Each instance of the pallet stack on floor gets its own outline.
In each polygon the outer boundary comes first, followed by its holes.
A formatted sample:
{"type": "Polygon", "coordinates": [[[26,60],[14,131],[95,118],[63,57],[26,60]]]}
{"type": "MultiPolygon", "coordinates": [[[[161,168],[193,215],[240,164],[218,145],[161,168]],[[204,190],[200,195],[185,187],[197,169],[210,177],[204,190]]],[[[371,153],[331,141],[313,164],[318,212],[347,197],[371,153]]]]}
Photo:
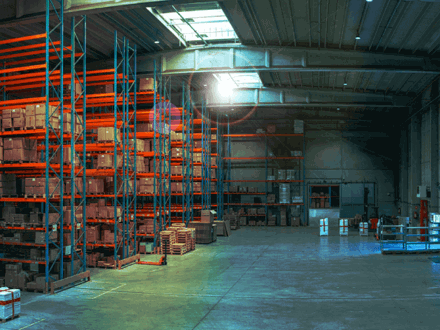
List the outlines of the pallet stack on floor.
{"type": "Polygon", "coordinates": [[[182,255],[188,252],[195,250],[196,236],[195,229],[191,228],[185,228],[185,225],[180,223],[173,223],[168,229],[168,230],[160,232],[161,249],[160,253],[165,254],[165,249],[167,254],[176,255],[182,255]]]}

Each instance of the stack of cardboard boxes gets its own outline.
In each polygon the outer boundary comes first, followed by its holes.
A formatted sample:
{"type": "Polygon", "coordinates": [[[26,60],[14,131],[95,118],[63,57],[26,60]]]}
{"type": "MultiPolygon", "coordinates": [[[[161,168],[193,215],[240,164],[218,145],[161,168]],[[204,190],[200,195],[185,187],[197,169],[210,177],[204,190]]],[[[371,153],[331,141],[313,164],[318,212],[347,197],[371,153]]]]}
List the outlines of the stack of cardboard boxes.
{"type": "Polygon", "coordinates": [[[5,174],[0,173],[0,195],[4,196],[11,195],[15,195],[17,194],[16,183],[16,175],[14,174],[5,174]]]}
{"type": "Polygon", "coordinates": [[[282,226],[286,226],[287,224],[287,218],[286,211],[286,207],[280,207],[280,225],[282,226]]]}
{"type": "Polygon", "coordinates": [[[272,214],[271,210],[270,212],[269,210],[268,221],[267,225],[270,226],[276,226],[277,219],[276,215],[272,214]]]}
{"type": "MultiPolygon", "coordinates": [[[[139,193],[142,194],[153,194],[154,192],[154,178],[140,178],[139,183],[139,193]]],[[[158,184],[158,183],[159,182],[155,183],[158,184]]],[[[156,187],[157,189],[159,188],[157,187],[156,187]]]]}
{"type": "MultiPolygon", "coordinates": [[[[30,197],[32,196],[36,197],[40,196],[45,196],[46,192],[46,178],[25,178],[25,195],[30,197]]],[[[49,195],[54,197],[60,195],[60,180],[57,178],[48,178],[48,191],[49,195]]]]}
{"type": "Polygon", "coordinates": [[[302,120],[294,120],[294,134],[303,134],[304,132],[304,121],[302,120]]]}
{"type": "Polygon", "coordinates": [[[105,188],[104,179],[98,179],[88,178],[86,182],[86,193],[90,195],[93,195],[104,194],[105,191],[104,186],[105,188]]]}
{"type": "Polygon", "coordinates": [[[19,137],[20,138],[7,138],[3,139],[3,152],[4,150],[3,159],[6,162],[37,162],[37,145],[36,140],[27,139],[19,137]]]}

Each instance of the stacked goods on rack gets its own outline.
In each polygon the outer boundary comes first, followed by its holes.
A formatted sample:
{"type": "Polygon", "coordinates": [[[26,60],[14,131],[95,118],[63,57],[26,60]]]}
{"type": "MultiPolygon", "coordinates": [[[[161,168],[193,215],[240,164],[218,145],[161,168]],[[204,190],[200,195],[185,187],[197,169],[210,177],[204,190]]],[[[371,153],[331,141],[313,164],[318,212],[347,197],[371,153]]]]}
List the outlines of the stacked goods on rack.
{"type": "Polygon", "coordinates": [[[276,226],[277,222],[277,218],[275,214],[271,214],[273,213],[269,211],[268,220],[268,221],[267,225],[270,226],[276,226]]]}
{"type": "Polygon", "coordinates": [[[318,193],[314,192],[311,196],[312,197],[311,204],[311,208],[329,208],[329,197],[330,197],[328,193],[323,193],[325,192],[318,193]]]}

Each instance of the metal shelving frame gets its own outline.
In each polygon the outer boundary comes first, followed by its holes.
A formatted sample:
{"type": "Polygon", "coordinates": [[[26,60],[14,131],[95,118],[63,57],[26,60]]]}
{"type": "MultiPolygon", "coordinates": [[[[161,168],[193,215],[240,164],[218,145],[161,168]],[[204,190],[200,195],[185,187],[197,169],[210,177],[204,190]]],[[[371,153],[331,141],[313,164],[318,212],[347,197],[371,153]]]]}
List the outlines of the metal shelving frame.
{"type": "Polygon", "coordinates": [[[182,217],[182,221],[187,226],[189,222],[193,219],[193,210],[191,206],[191,202],[193,194],[193,188],[192,184],[193,180],[192,173],[193,164],[192,142],[193,136],[192,131],[193,119],[193,115],[191,101],[191,92],[189,87],[183,82],[182,89],[182,140],[183,152],[182,175],[183,173],[182,182],[182,192],[183,196],[182,201],[182,206],[183,210],[182,217]]]}
{"type": "Polygon", "coordinates": [[[208,129],[206,107],[206,101],[203,97],[201,107],[201,116],[202,120],[201,125],[201,138],[202,160],[202,177],[201,186],[202,196],[201,200],[202,206],[202,210],[209,209],[208,194],[210,187],[207,187],[208,179],[208,171],[210,170],[207,165],[207,160],[208,154],[210,157],[210,152],[207,150],[209,146],[208,143],[208,129]]]}
{"type": "Polygon", "coordinates": [[[223,212],[224,206],[223,207],[224,200],[223,173],[223,154],[222,133],[222,129],[223,125],[220,124],[220,119],[218,114],[217,117],[217,142],[216,147],[217,155],[216,159],[217,173],[217,185],[216,183],[217,191],[217,220],[223,220],[223,212]]]}
{"type": "MultiPolygon", "coordinates": [[[[10,244],[8,245],[44,247],[44,261],[26,260],[11,258],[0,258],[0,262],[20,262],[30,264],[34,263],[45,266],[45,292],[48,292],[49,283],[57,279],[53,276],[56,266],[59,262],[59,278],[63,279],[64,248],[63,241],[64,222],[63,215],[63,200],[64,166],[50,163],[57,152],[62,158],[65,139],[62,125],[64,112],[64,59],[69,56],[65,54],[64,37],[64,11],[61,0],[52,1],[46,0],[45,23],[45,33],[0,41],[0,44],[5,45],[32,40],[45,39],[43,57],[21,61],[3,63],[0,71],[4,84],[0,91],[3,101],[1,110],[17,108],[22,108],[28,105],[44,104],[46,108],[45,115],[45,129],[15,132],[4,132],[1,136],[39,136],[44,142],[44,162],[40,163],[20,164],[3,164],[1,169],[11,173],[19,173],[26,176],[44,175],[46,187],[44,196],[39,198],[5,197],[0,198],[4,201],[22,203],[35,202],[40,203],[45,212],[44,223],[46,228],[6,227],[1,229],[23,231],[45,232],[45,244],[24,243],[10,244]],[[13,86],[10,90],[42,88],[42,97],[7,100],[7,85],[11,85],[8,81],[6,73],[17,73],[15,79],[23,79],[30,74],[19,74],[28,71],[38,71],[41,82],[38,78],[34,80],[35,84],[24,82],[19,86],[13,86]],[[50,120],[59,110],[61,123],[59,131],[51,125],[50,120]],[[56,177],[59,181],[53,192],[49,195],[49,177],[56,177]],[[58,214],[56,223],[49,226],[49,211],[58,214]],[[49,234],[59,229],[59,243],[50,239],[49,234]],[[54,260],[49,259],[49,250],[56,250],[56,256],[54,260]],[[50,13],[55,13],[54,18],[50,24],[50,13]],[[51,114],[48,106],[54,106],[55,110],[51,114]],[[59,186],[60,196],[55,196],[55,192],[59,186]],[[31,66],[16,66],[27,63],[31,63],[31,66]]],[[[22,47],[14,47],[9,52],[17,52],[23,50],[22,47]]],[[[20,57],[35,55],[31,53],[19,53],[20,57]]],[[[38,43],[35,48],[42,47],[38,43]]],[[[7,57],[13,58],[12,54],[7,57]]]]}
{"type": "Polygon", "coordinates": [[[71,95],[70,93],[71,105],[70,110],[71,120],[70,158],[72,164],[70,174],[70,194],[71,198],[70,202],[71,216],[71,245],[66,247],[66,254],[71,255],[71,272],[70,277],[75,275],[74,261],[79,260],[80,266],[77,273],[86,272],[86,168],[86,47],[87,43],[86,28],[86,16],[81,16],[77,22],[74,16],[71,21],[71,79],[70,83],[71,87],[71,95]],[[81,93],[77,96],[74,87],[78,83],[81,88],[81,93]],[[82,182],[82,187],[78,187],[75,180],[80,178],[82,182]],[[77,59],[75,55],[77,47],[82,54],[77,59]],[[82,146],[81,154],[77,152],[76,147],[78,145],[82,146]],[[77,211],[82,209],[81,216],[77,217],[77,211]],[[77,32],[83,32],[82,41],[77,32]],[[81,68],[81,72],[76,71],[78,64],[81,68]],[[82,105],[78,102],[81,98],[83,100],[82,105]],[[79,129],[76,126],[78,121],[79,129]],[[76,161],[78,158],[78,165],[76,161]]]}
{"type": "Polygon", "coordinates": [[[136,165],[137,153],[136,125],[137,103],[136,72],[137,68],[136,57],[136,45],[130,48],[129,41],[125,38],[125,45],[124,49],[125,53],[125,67],[124,86],[126,98],[124,102],[124,133],[125,137],[124,142],[124,156],[125,158],[123,171],[125,176],[124,181],[124,193],[125,207],[123,219],[125,236],[124,240],[124,248],[122,258],[124,259],[137,254],[137,239],[136,232],[137,210],[137,195],[136,191],[137,171],[136,165]],[[133,142],[130,148],[130,138],[132,138],[133,142]]]}
{"type": "MultiPolygon", "coordinates": [[[[227,118],[227,134],[222,134],[226,139],[226,157],[221,157],[227,161],[226,172],[226,180],[220,179],[227,183],[227,191],[223,192],[227,194],[227,203],[224,203],[229,212],[230,206],[237,206],[241,205],[246,206],[264,206],[265,210],[265,218],[267,222],[268,208],[270,206],[302,206],[302,221],[303,225],[306,225],[305,205],[306,201],[305,172],[305,134],[230,134],[230,125],[229,118],[226,114],[227,118]],[[252,203],[231,203],[231,197],[232,193],[229,193],[231,182],[257,182],[265,184],[265,188],[266,202],[258,204],[252,203]],[[280,204],[282,203],[271,204],[267,203],[268,185],[270,183],[284,183],[300,183],[302,187],[303,199],[303,203],[292,203],[280,204]],[[268,138],[277,136],[284,137],[302,137],[302,152],[303,156],[299,157],[279,157],[269,156],[268,145],[268,138]],[[302,168],[298,171],[303,175],[299,180],[268,180],[268,172],[269,160],[278,160],[276,159],[295,160],[302,161],[302,168]],[[231,175],[232,167],[231,160],[264,160],[265,180],[232,180],[231,175]],[[232,141],[230,140],[234,137],[243,138],[250,138],[255,137],[264,138],[265,146],[265,157],[232,157],[232,141]]],[[[261,193],[242,193],[241,195],[261,195],[261,193]]]]}
{"type": "Polygon", "coordinates": [[[59,0],[54,1],[46,0],[46,9],[45,22],[46,36],[45,43],[45,104],[46,108],[45,117],[46,134],[45,135],[45,161],[46,165],[45,174],[45,220],[45,260],[46,292],[48,292],[49,281],[56,281],[50,274],[59,259],[60,265],[59,279],[64,279],[63,268],[64,257],[63,234],[64,225],[63,216],[63,198],[60,198],[59,205],[55,205],[52,201],[56,189],[49,195],[49,177],[52,175],[59,180],[60,196],[63,196],[64,171],[64,167],[60,166],[58,171],[52,166],[51,161],[56,153],[59,153],[61,158],[63,156],[64,144],[63,120],[64,110],[64,23],[64,13],[63,2],[59,0]],[[58,109],[60,113],[60,130],[58,133],[50,123],[50,119],[57,111],[58,109]],[[59,245],[49,238],[50,230],[60,228],[59,245]],[[49,228],[49,210],[59,215],[56,224],[49,228]],[[50,153],[51,149],[49,136],[53,134],[56,138],[56,142],[58,146],[50,158],[50,153]],[[56,258],[51,262],[49,258],[49,248],[52,244],[58,252],[56,258]],[[59,69],[60,81],[59,87],[52,83],[52,78],[59,69]],[[51,96],[56,99],[56,107],[54,112],[50,113],[49,107],[51,103],[51,96]],[[54,17],[56,21],[55,27],[50,28],[50,14],[51,10],[55,13],[54,17]],[[55,39],[57,35],[60,40],[59,49],[57,51],[55,39]],[[51,61],[50,50],[54,50],[55,58],[51,61]],[[60,6],[57,10],[55,3],[60,6]]]}
{"type": "Polygon", "coordinates": [[[114,190],[114,196],[113,203],[115,219],[114,224],[114,259],[116,263],[119,261],[118,251],[123,250],[122,259],[124,259],[125,247],[125,235],[124,233],[126,225],[126,202],[124,194],[127,182],[125,171],[126,167],[126,158],[123,153],[125,151],[126,135],[124,118],[125,116],[127,95],[126,86],[126,40],[124,36],[121,41],[116,30],[114,33],[114,66],[113,91],[114,95],[113,106],[114,123],[113,127],[114,131],[113,152],[113,162],[114,172],[113,176],[114,190]],[[121,154],[123,165],[122,173],[118,171],[118,155],[121,154]],[[120,243],[117,242],[118,232],[122,238],[120,243]],[[122,223],[122,231],[118,227],[118,220],[122,223]],[[118,219],[118,208],[121,210],[121,217],[118,219]],[[119,141],[120,134],[122,134],[122,139],[119,141]],[[122,198],[117,197],[122,194],[122,198]],[[123,103],[119,105],[120,100],[123,103]],[[120,120],[118,126],[118,118],[120,120]],[[117,184],[121,181],[121,185],[117,184]]]}

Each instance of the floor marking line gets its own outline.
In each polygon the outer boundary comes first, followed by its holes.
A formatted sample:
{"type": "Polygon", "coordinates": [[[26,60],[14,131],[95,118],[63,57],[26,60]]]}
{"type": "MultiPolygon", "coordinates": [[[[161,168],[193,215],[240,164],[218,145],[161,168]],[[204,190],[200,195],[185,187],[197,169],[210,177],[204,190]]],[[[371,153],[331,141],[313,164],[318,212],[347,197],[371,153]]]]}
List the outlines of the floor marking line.
{"type": "Polygon", "coordinates": [[[103,295],[113,291],[121,287],[126,285],[127,284],[123,284],[119,286],[103,293],[93,298],[88,298],[91,299],[95,299],[103,295]]]}
{"type": "Polygon", "coordinates": [[[20,330],[25,329],[29,327],[39,323],[45,320],[46,319],[42,319],[40,320],[35,322],[19,329],[20,330]]]}

